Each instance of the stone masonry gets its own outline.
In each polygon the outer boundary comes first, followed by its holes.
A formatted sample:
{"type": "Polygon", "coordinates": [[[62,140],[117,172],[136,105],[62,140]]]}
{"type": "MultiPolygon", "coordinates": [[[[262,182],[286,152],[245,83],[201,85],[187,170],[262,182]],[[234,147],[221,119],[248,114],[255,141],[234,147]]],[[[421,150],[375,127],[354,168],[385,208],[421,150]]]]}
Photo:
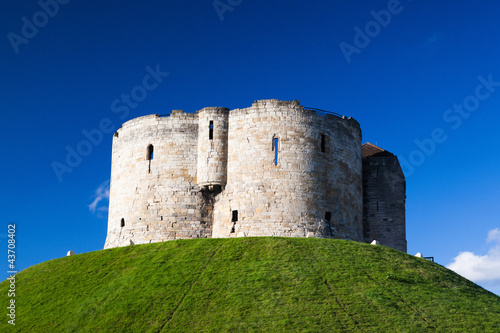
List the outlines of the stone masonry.
{"type": "Polygon", "coordinates": [[[367,148],[379,149],[370,159],[362,158],[361,131],[358,123],[355,119],[306,109],[296,101],[260,100],[248,108],[231,110],[219,107],[209,107],[190,114],[176,109],[168,116],[149,115],[127,121],[115,134],[113,140],[111,181],[108,232],[104,248],[188,238],[272,236],[336,238],[370,242],[375,238],[383,244],[406,252],[404,177],[396,157],[391,154],[392,159],[380,160],[383,149],[370,144],[363,145],[363,157],[367,148]],[[383,180],[374,171],[375,165],[383,180]]]}
{"type": "Polygon", "coordinates": [[[363,210],[363,231],[365,240],[376,239],[384,245],[406,252],[407,248],[406,238],[405,217],[405,211],[406,187],[405,178],[396,156],[391,153],[376,146],[370,143],[366,143],[362,146],[363,168],[363,197],[364,201],[363,210]]]}

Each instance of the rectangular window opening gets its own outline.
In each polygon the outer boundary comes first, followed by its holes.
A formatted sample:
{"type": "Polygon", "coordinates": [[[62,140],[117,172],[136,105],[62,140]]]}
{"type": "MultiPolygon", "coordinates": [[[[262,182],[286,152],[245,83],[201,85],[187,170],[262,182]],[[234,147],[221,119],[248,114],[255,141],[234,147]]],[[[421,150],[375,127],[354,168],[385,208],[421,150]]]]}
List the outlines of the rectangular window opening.
{"type": "Polygon", "coordinates": [[[331,222],[332,213],[330,212],[325,212],[325,219],[327,223],[327,227],[329,236],[333,238],[333,233],[330,220],[331,222]]]}
{"type": "Polygon", "coordinates": [[[323,154],[326,150],[326,138],[325,134],[321,134],[321,151],[323,154]]]}
{"type": "Polygon", "coordinates": [[[213,131],[214,127],[212,119],[209,123],[209,140],[213,140],[213,131]]]}
{"type": "Polygon", "coordinates": [[[325,220],[327,221],[331,221],[331,212],[326,212],[325,215],[325,220]]]}
{"type": "Polygon", "coordinates": [[[232,219],[233,225],[231,229],[231,232],[229,233],[235,233],[236,222],[238,221],[238,212],[237,210],[233,210],[232,213],[232,219]]]}
{"type": "Polygon", "coordinates": [[[151,160],[153,160],[154,156],[154,148],[152,144],[149,144],[147,148],[147,159],[149,162],[148,169],[148,173],[151,173],[151,160]]]}
{"type": "Polygon", "coordinates": [[[275,165],[278,165],[278,159],[279,143],[279,138],[273,138],[273,149],[275,153],[275,160],[274,158],[275,165]]]}
{"type": "Polygon", "coordinates": [[[147,160],[153,160],[154,156],[154,148],[152,144],[150,144],[149,146],[148,144],[147,151],[147,160]]]}

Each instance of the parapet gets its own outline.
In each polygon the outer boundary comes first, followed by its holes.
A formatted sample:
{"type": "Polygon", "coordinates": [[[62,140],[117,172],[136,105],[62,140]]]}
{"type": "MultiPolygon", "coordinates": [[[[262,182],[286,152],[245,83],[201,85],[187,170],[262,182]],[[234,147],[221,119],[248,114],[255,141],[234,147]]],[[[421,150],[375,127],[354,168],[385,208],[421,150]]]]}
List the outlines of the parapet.
{"type": "Polygon", "coordinates": [[[252,106],[257,107],[266,107],[264,106],[273,107],[280,107],[278,106],[290,107],[294,108],[295,107],[303,108],[298,100],[288,101],[283,101],[276,99],[265,99],[261,100],[256,100],[252,105],[252,106]]]}

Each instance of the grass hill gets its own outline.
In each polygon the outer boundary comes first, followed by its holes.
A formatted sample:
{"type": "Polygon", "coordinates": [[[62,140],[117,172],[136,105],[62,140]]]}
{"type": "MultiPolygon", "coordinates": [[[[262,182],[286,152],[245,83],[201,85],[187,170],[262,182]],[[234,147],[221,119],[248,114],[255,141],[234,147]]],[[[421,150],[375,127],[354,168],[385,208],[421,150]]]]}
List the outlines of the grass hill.
{"type": "MultiPolygon", "coordinates": [[[[209,239],[183,240],[110,249],[47,261],[24,270],[16,276],[16,326],[8,325],[4,314],[0,324],[0,332],[307,332],[361,331],[366,332],[500,332],[500,298],[440,265],[385,247],[340,240],[305,238],[264,238],[209,239]]],[[[0,293],[6,296],[8,289],[7,280],[0,283],[0,293]]]]}

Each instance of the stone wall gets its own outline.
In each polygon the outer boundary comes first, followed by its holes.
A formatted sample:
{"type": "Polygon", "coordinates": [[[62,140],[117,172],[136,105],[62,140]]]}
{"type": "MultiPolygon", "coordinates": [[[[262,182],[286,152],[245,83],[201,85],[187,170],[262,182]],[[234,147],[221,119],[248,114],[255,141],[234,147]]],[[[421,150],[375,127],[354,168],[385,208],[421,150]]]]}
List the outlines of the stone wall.
{"type": "Polygon", "coordinates": [[[406,235],[405,210],[406,188],[405,178],[396,156],[389,152],[369,143],[363,144],[363,186],[364,208],[363,232],[366,243],[377,239],[381,244],[406,252],[407,248],[406,235]]]}
{"type": "Polygon", "coordinates": [[[249,108],[232,110],[229,115],[228,158],[227,185],[215,202],[214,211],[213,237],[260,236],[326,237],[362,240],[362,210],[361,135],[359,125],[355,120],[328,115],[321,116],[312,111],[305,110],[297,101],[260,100],[256,102],[249,108]],[[274,139],[278,139],[278,162],[275,161],[274,139]]]}
{"type": "Polygon", "coordinates": [[[108,231],[105,248],[178,239],[205,237],[282,236],[339,238],[361,241],[379,240],[382,244],[406,251],[404,211],[404,177],[395,156],[380,156],[381,147],[363,145],[363,151],[370,155],[362,160],[361,131],[358,122],[353,119],[307,110],[296,101],[260,100],[248,108],[231,110],[217,107],[204,108],[196,113],[185,113],[179,110],[166,117],[152,115],[136,118],[125,123],[114,135],[113,146],[108,231]]]}
{"type": "Polygon", "coordinates": [[[128,245],[132,242],[136,244],[162,241],[183,238],[211,237],[211,220],[208,215],[206,204],[209,200],[205,197],[197,184],[196,175],[197,171],[198,115],[175,110],[169,118],[153,115],[137,118],[127,122],[114,134],[113,143],[108,232],[105,248],[128,245]],[[153,148],[152,160],[148,149],[151,144],[153,148]]]}
{"type": "Polygon", "coordinates": [[[197,112],[198,116],[198,129],[199,133],[198,138],[197,174],[198,184],[202,186],[218,185],[223,186],[226,184],[227,172],[227,156],[228,134],[228,125],[229,109],[225,108],[212,107],[208,107],[197,112]]]}

